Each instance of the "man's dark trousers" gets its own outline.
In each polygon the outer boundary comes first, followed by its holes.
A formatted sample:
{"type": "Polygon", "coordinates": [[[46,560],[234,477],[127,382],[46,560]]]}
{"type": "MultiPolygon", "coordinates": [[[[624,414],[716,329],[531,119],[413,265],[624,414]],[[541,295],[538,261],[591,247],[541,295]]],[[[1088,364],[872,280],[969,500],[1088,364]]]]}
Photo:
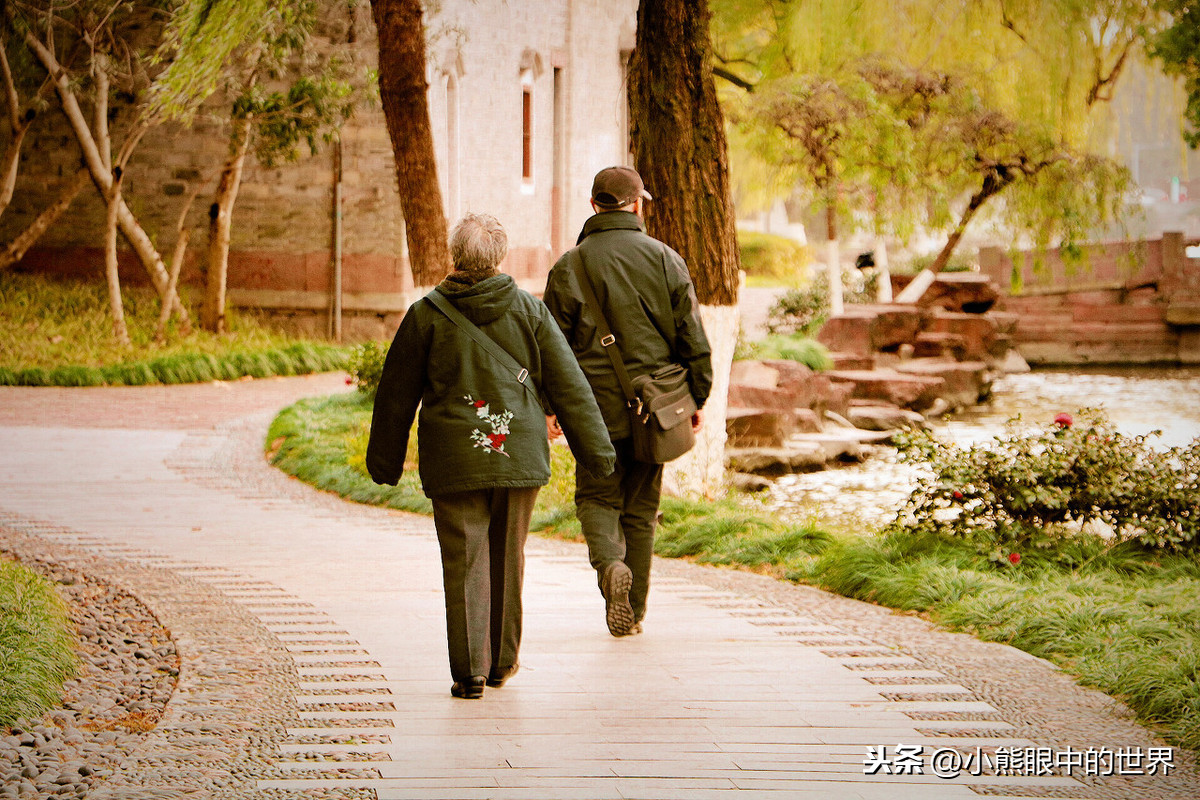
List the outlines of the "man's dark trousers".
{"type": "Polygon", "coordinates": [[[535,501],[540,487],[510,489],[484,489],[432,497],[435,526],[442,556],[451,676],[456,681],[464,681],[473,676],[489,676],[493,671],[514,666],[517,662],[522,628],[521,594],[524,564],[524,546],[535,501]]]}
{"type": "Polygon", "coordinates": [[[591,564],[597,571],[598,580],[602,580],[605,567],[615,561],[624,561],[632,573],[632,585],[629,597],[635,620],[640,621],[645,616],[663,471],[663,465],[639,462],[632,457],[632,438],[622,438],[613,442],[617,455],[616,468],[612,475],[599,479],[593,478],[580,468],[576,472],[576,512],[588,545],[591,564]]]}

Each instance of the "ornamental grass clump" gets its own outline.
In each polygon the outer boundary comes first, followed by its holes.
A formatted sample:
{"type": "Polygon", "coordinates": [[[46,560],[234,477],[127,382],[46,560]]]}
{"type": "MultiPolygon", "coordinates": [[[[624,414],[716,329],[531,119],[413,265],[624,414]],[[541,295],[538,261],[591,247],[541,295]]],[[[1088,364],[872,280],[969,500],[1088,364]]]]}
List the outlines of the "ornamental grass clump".
{"type": "Polygon", "coordinates": [[[903,459],[929,468],[893,525],[961,537],[994,547],[993,558],[1017,564],[1024,549],[1049,549],[1082,530],[1099,530],[1114,543],[1130,541],[1146,548],[1194,552],[1200,544],[1200,438],[1185,447],[1155,448],[1151,443],[1158,433],[1129,437],[1118,432],[1099,409],[1082,409],[1074,415],[1060,413],[1051,425],[1031,431],[1020,431],[1012,420],[1005,436],[967,447],[942,442],[925,432],[907,433],[899,444],[903,459]]]}
{"type": "Polygon", "coordinates": [[[66,605],[48,581],[13,561],[0,557],[0,732],[14,725],[18,720],[35,718],[59,702],[63,683],[74,674],[77,663],[74,648],[75,636],[66,605]]]}

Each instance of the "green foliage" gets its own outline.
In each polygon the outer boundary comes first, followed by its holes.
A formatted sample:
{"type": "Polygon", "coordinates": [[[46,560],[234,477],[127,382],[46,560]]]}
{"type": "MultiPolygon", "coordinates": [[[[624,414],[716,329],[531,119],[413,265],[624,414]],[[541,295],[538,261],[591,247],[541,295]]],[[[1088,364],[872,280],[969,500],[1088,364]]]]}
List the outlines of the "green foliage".
{"type": "Polygon", "coordinates": [[[252,86],[235,101],[233,111],[234,117],[248,117],[256,122],[257,134],[254,145],[255,154],[264,165],[273,166],[281,161],[293,161],[299,157],[301,142],[307,143],[310,153],[317,154],[319,141],[332,142],[340,126],[352,115],[354,94],[349,84],[327,73],[315,77],[301,76],[284,91],[266,91],[259,85],[252,86]]]}
{"type": "Polygon", "coordinates": [[[1110,529],[1113,543],[1130,541],[1149,549],[1197,551],[1200,537],[1200,438],[1187,447],[1153,449],[1147,436],[1128,437],[1116,431],[1099,410],[1083,409],[1074,416],[1060,413],[1054,424],[1029,433],[1015,430],[988,443],[964,448],[941,442],[924,432],[909,432],[900,444],[905,459],[927,466],[932,474],[921,481],[893,526],[911,526],[917,530],[965,538],[998,561],[1015,549],[1052,549],[1084,527],[1098,523],[1110,529]]]}
{"type": "Polygon", "coordinates": [[[294,17],[296,10],[311,3],[275,2],[268,0],[181,0],[175,6],[154,57],[156,63],[165,66],[151,88],[148,112],[150,116],[190,123],[201,106],[220,86],[232,64],[243,67],[244,50],[258,48],[274,28],[287,27],[285,20],[294,17]]]}
{"type": "Polygon", "coordinates": [[[742,267],[748,276],[763,277],[781,280],[793,280],[804,274],[812,259],[808,248],[789,238],[770,234],[747,231],[738,231],[738,239],[742,267]]]}
{"type": "Polygon", "coordinates": [[[57,385],[61,386],[136,385],[151,383],[178,383],[301,374],[344,368],[346,348],[323,343],[303,341],[277,333],[251,316],[228,315],[230,333],[220,336],[196,330],[186,338],[172,336],[167,344],[158,344],[153,337],[159,311],[158,295],[150,288],[126,288],[123,293],[132,342],[128,348],[113,341],[105,287],[102,282],[68,281],[5,272],[0,274],[0,385],[57,385]]]}
{"type": "Polygon", "coordinates": [[[928,613],[938,623],[990,640],[1006,643],[1056,663],[1088,685],[1123,699],[1144,722],[1159,727],[1175,744],[1195,749],[1200,743],[1200,563],[1192,555],[1152,554],[1132,544],[1118,544],[1099,536],[1080,534],[1046,549],[1020,549],[1018,562],[991,559],[967,540],[922,530],[896,527],[883,536],[839,539],[810,564],[808,574],[813,582],[834,592],[904,610],[928,613]]]}
{"type": "MultiPolygon", "coordinates": [[[[789,290],[780,296],[768,310],[766,325],[769,332],[798,334],[805,337],[813,337],[829,317],[831,308],[831,300],[827,275],[822,271],[812,276],[806,285],[789,290]]],[[[878,276],[873,271],[868,277],[859,271],[842,273],[844,303],[870,303],[875,301],[878,276]]]]}
{"type": "Polygon", "coordinates": [[[1184,136],[1191,149],[1200,146],[1200,63],[1196,55],[1200,50],[1200,6],[1190,0],[1160,0],[1158,8],[1166,14],[1168,22],[1148,36],[1147,47],[1149,55],[1161,62],[1167,74],[1183,78],[1187,99],[1184,115],[1185,126],[1184,136]]]}
{"type": "Polygon", "coordinates": [[[397,486],[384,486],[373,483],[365,467],[365,456],[373,405],[371,400],[359,391],[327,397],[303,400],[281,411],[270,426],[266,440],[270,462],[283,471],[317,487],[356,502],[378,505],[421,513],[432,513],[432,506],[422,492],[416,470],[416,430],[412,432],[405,472],[397,486]]]}
{"type": "Polygon", "coordinates": [[[665,497],[662,503],[662,521],[656,535],[655,553],[669,557],[687,557],[702,563],[739,566],[766,571],[781,577],[790,577],[799,573],[814,554],[821,553],[831,540],[828,534],[809,525],[790,525],[755,510],[750,510],[731,500],[701,502],[683,498],[665,497]]]}
{"type": "Polygon", "coordinates": [[[820,342],[800,334],[772,334],[765,339],[746,347],[735,358],[760,360],[781,359],[796,361],[815,371],[824,371],[832,368],[833,362],[828,349],[820,342]]]}
{"type": "Polygon", "coordinates": [[[0,555],[0,732],[22,719],[34,719],[59,702],[63,683],[75,673],[77,663],[74,650],[75,636],[66,605],[50,583],[23,566],[0,555]]]}
{"type": "Polygon", "coordinates": [[[347,368],[352,380],[358,391],[370,398],[374,398],[378,388],[387,354],[387,347],[375,341],[368,341],[358,346],[352,351],[347,368]]]}
{"type": "MultiPolygon", "coordinates": [[[[969,272],[974,271],[977,258],[964,253],[954,253],[941,271],[945,272],[969,272]]],[[[936,253],[914,255],[902,269],[893,269],[892,272],[911,274],[916,274],[930,267],[937,257],[936,253]]]]}

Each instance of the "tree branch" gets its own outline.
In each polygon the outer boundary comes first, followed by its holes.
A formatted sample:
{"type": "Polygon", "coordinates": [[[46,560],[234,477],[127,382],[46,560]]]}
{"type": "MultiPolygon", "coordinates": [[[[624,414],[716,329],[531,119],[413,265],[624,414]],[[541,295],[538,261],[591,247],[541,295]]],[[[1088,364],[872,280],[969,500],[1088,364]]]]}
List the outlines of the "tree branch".
{"type": "Polygon", "coordinates": [[[717,65],[712,65],[712,71],[714,76],[719,77],[749,92],[753,92],[756,85],[725,68],[717,65]]]}

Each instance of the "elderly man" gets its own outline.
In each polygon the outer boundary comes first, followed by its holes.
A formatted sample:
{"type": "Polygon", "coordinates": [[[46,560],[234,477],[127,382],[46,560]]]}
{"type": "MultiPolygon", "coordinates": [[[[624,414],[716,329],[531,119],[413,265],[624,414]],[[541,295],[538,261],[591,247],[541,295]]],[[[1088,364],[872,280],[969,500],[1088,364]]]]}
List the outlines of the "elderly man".
{"type": "MultiPolygon", "coordinates": [[[[648,374],[673,363],[687,367],[689,388],[698,409],[702,409],[712,385],[710,348],[701,323],[696,295],[686,264],[674,250],[643,232],[643,207],[651,199],[637,171],[621,166],[601,170],[594,179],[590,204],[596,213],[585,224],[575,248],[560,258],[551,271],[543,298],[571,346],[594,393],[617,454],[617,469],[606,478],[577,472],[575,506],[606,605],[606,622],[613,637],[641,633],[649,589],[654,537],[661,492],[662,465],[639,462],[633,457],[626,399],[613,366],[597,331],[596,313],[604,314],[630,378],[648,374]],[[577,270],[582,269],[593,285],[599,310],[586,301],[577,270]]],[[[703,412],[697,411],[692,420],[693,429],[700,430],[703,412]]],[[[550,417],[551,433],[555,433],[556,419],[550,417]]]]}

